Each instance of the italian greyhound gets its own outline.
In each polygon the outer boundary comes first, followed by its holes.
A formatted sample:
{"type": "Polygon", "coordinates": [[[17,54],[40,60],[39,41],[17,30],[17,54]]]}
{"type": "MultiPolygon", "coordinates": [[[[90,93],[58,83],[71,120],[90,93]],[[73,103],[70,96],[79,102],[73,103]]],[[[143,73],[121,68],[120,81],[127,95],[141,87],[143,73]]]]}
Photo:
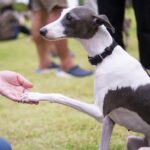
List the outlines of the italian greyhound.
{"type": "Polygon", "coordinates": [[[98,15],[90,9],[83,6],[77,6],[79,7],[68,8],[63,10],[61,16],[55,21],[41,28],[40,32],[43,37],[49,40],[57,40],[67,38],[76,38],[84,47],[88,55],[88,59],[91,64],[96,66],[95,77],[94,90],[95,104],[88,104],[65,96],[60,94],[55,93],[45,94],[41,93],[29,92],[24,95],[22,99],[24,101],[31,101],[29,100],[41,101],[45,100],[52,103],[56,103],[63,104],[85,113],[96,119],[99,122],[103,122],[100,144],[99,145],[99,150],[108,150],[111,136],[114,125],[118,124],[127,128],[128,130],[136,132],[143,133],[145,137],[137,137],[132,136],[128,137],[127,144],[128,150],[143,150],[150,149],[150,79],[148,75],[139,62],[134,58],[129,55],[123,48],[116,44],[114,40],[111,36],[107,29],[109,29],[114,33],[114,29],[108,19],[105,15],[98,15]]]}

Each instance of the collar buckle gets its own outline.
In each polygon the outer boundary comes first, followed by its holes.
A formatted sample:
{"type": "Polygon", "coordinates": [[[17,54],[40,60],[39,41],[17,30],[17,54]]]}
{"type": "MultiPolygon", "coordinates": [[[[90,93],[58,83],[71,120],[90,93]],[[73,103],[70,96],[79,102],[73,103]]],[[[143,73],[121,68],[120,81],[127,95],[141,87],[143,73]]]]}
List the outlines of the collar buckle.
{"type": "Polygon", "coordinates": [[[100,54],[96,56],[99,56],[102,61],[104,59],[102,55],[100,54]]]}

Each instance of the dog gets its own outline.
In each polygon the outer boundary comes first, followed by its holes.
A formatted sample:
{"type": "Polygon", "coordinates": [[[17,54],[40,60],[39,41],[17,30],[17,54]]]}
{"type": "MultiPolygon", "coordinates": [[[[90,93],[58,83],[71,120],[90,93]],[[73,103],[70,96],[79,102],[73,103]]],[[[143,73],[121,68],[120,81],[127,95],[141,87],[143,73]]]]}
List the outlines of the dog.
{"type": "Polygon", "coordinates": [[[94,91],[95,103],[91,104],[85,103],[65,96],[60,94],[54,93],[47,94],[32,92],[26,92],[22,98],[22,101],[40,101],[44,100],[48,101],[52,103],[56,103],[63,104],[78,110],[87,114],[94,118],[99,122],[103,122],[100,144],[99,145],[99,150],[109,150],[109,144],[113,129],[114,125],[118,124],[127,128],[128,130],[136,132],[143,133],[144,137],[140,137],[132,136],[128,137],[127,144],[127,150],[143,150],[150,149],[150,79],[148,75],[141,65],[136,59],[131,56],[117,44],[111,36],[107,29],[109,29],[114,33],[114,28],[111,24],[108,19],[105,15],[97,15],[90,9],[83,6],[77,6],[79,7],[68,8],[63,10],[61,16],[55,21],[41,28],[40,31],[41,35],[46,39],[51,40],[58,40],[66,38],[76,38],[84,47],[88,55],[89,62],[96,67],[95,76],[94,91]]]}

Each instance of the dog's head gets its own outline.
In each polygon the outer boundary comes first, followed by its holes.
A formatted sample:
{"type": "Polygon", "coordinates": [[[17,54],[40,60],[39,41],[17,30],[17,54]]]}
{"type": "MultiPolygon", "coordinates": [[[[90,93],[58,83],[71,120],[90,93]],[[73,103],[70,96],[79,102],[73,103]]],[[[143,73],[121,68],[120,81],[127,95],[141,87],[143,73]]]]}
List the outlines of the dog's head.
{"type": "Polygon", "coordinates": [[[105,27],[111,29],[113,33],[114,32],[114,28],[113,27],[110,23],[108,19],[105,15],[97,15],[90,9],[86,7],[80,6],[77,7],[64,9],[60,17],[55,21],[41,28],[40,31],[41,35],[47,39],[51,40],[55,40],[63,38],[71,37],[76,38],[88,39],[94,36],[94,35],[97,31],[100,25],[105,25],[105,27]]]}

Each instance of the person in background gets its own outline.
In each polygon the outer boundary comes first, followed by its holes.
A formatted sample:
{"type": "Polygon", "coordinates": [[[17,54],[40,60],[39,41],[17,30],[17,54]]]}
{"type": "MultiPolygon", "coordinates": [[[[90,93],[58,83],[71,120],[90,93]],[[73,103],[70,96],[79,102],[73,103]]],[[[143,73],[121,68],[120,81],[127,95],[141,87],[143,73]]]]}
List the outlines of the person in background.
{"type": "Polygon", "coordinates": [[[25,25],[21,21],[21,15],[14,10],[12,3],[11,3],[6,5],[4,5],[0,7],[0,41],[5,40],[17,39],[20,33],[22,33],[28,36],[29,34],[30,36],[30,29],[25,25]]]}
{"type": "MultiPolygon", "coordinates": [[[[150,69],[150,4],[149,0],[133,0],[132,3],[135,15],[137,26],[137,33],[139,50],[140,60],[142,64],[146,69],[150,69]]],[[[123,27],[125,8],[125,0],[97,0],[98,4],[99,14],[106,14],[112,24],[115,28],[116,30],[115,34],[111,35],[114,37],[118,44],[119,44],[123,47],[124,47],[122,31],[123,31],[123,27]]]]}
{"type": "Polygon", "coordinates": [[[59,17],[62,10],[62,9],[67,7],[67,3],[66,0],[31,0],[30,3],[32,4],[30,4],[32,12],[32,36],[34,41],[36,45],[39,58],[39,68],[37,69],[37,73],[41,73],[48,69],[54,69],[59,68],[59,65],[56,64],[49,59],[48,51],[49,49],[52,45],[57,49],[57,53],[60,59],[61,65],[61,69],[65,74],[70,75],[77,77],[82,77],[87,76],[92,74],[92,72],[87,70],[82,69],[77,65],[75,63],[73,57],[71,57],[69,49],[67,44],[67,40],[63,40],[52,42],[44,40],[41,36],[39,32],[40,28],[45,25],[55,20],[59,17]]]}
{"type": "MultiPolygon", "coordinates": [[[[21,99],[25,91],[30,90],[28,89],[32,88],[32,83],[30,82],[24,77],[18,73],[10,71],[0,71],[0,95],[1,95],[13,101],[20,102],[21,102],[21,99]]],[[[11,144],[4,139],[5,138],[0,137],[0,150],[12,150],[11,145],[11,144]]],[[[30,104],[37,104],[39,103],[31,102],[27,102],[30,104]]]]}

